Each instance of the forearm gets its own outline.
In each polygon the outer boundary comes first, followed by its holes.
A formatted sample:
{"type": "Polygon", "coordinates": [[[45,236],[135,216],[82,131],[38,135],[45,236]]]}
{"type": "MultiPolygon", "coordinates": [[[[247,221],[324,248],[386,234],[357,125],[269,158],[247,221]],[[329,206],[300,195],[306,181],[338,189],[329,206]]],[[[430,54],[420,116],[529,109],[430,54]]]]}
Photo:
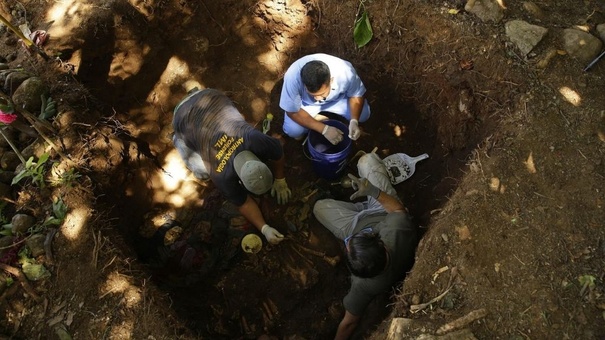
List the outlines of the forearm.
{"type": "Polygon", "coordinates": [[[248,195],[246,200],[243,205],[239,206],[238,209],[239,213],[243,216],[253,225],[260,231],[262,227],[266,224],[265,220],[259,207],[255,200],[249,195],[248,195]]]}
{"type": "Polygon", "coordinates": [[[360,317],[355,316],[347,311],[346,311],[343,319],[340,323],[338,327],[337,332],[335,336],[335,340],[345,340],[350,338],[359,323],[360,317]]]}
{"type": "Polygon", "coordinates": [[[355,328],[355,325],[348,324],[344,325],[343,325],[342,321],[338,328],[337,333],[334,339],[337,340],[345,340],[349,339],[353,332],[355,328]]]}
{"type": "Polygon", "coordinates": [[[279,159],[271,162],[273,173],[275,179],[280,179],[285,177],[285,170],[284,172],[285,164],[285,153],[283,153],[283,148],[285,144],[285,140],[281,134],[274,133],[271,137],[278,139],[282,148],[282,157],[279,159]]]}
{"type": "Polygon", "coordinates": [[[392,196],[385,192],[381,190],[379,195],[376,199],[388,213],[394,212],[397,211],[404,211],[405,207],[401,201],[396,197],[392,196]]]}
{"type": "Polygon", "coordinates": [[[285,163],[285,153],[280,159],[272,162],[273,173],[275,179],[280,179],[285,178],[285,173],[284,169],[285,163]]]}
{"type": "Polygon", "coordinates": [[[352,97],[348,100],[351,119],[354,119],[358,120],[361,115],[362,109],[365,101],[364,97],[352,97]]]}
{"type": "Polygon", "coordinates": [[[306,128],[317,132],[321,134],[325,126],[322,122],[317,121],[304,110],[302,108],[297,112],[287,112],[288,116],[295,122],[300,125],[306,128]]]}

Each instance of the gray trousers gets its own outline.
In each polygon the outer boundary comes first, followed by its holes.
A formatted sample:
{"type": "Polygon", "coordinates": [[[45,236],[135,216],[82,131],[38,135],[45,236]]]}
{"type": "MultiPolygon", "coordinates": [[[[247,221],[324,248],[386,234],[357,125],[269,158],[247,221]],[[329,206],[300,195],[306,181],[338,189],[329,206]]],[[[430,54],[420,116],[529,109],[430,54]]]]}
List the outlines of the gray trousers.
{"type": "MultiPolygon", "coordinates": [[[[329,230],[338,238],[342,240],[357,231],[357,224],[362,218],[378,214],[379,215],[385,214],[385,210],[379,202],[372,197],[368,196],[366,201],[357,203],[326,199],[317,201],[313,208],[313,212],[318,221],[324,225],[329,230]]],[[[397,197],[397,193],[391,183],[386,169],[380,158],[374,153],[369,153],[362,156],[357,163],[359,177],[367,178],[371,183],[383,191],[392,196],[397,197]]]]}

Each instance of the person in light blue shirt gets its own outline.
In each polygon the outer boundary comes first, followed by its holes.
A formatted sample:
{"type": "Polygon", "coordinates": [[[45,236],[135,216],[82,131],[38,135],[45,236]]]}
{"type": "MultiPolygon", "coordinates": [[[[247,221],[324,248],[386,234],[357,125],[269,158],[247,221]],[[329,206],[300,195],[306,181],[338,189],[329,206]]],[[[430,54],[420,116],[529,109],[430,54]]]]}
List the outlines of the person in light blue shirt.
{"type": "Polygon", "coordinates": [[[285,112],[283,128],[284,133],[293,138],[302,138],[310,129],[322,134],[334,145],[338,144],[343,138],[343,132],[337,128],[327,125],[315,119],[321,111],[329,112],[345,117],[349,122],[349,137],[353,140],[357,140],[361,133],[358,122],[364,122],[371,116],[370,107],[364,96],[366,89],[351,63],[337,57],[325,54],[313,54],[300,58],[289,67],[284,76],[284,82],[280,99],[280,106],[285,112]]]}

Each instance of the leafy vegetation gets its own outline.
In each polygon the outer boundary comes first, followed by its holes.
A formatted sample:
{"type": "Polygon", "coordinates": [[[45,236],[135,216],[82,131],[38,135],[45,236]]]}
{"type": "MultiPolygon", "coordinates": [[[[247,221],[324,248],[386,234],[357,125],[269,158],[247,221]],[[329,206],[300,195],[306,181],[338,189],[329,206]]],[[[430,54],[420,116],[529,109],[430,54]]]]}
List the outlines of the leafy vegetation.
{"type": "Polygon", "coordinates": [[[363,0],[360,4],[360,10],[364,9],[362,13],[355,22],[354,29],[354,40],[358,48],[362,47],[369,43],[373,37],[373,32],[369,18],[368,13],[365,9],[363,5],[363,0]]]}
{"type": "Polygon", "coordinates": [[[31,177],[33,184],[38,186],[42,188],[45,186],[44,173],[44,166],[50,156],[45,153],[38,158],[38,162],[34,162],[33,156],[26,161],[24,169],[19,172],[13,179],[11,185],[17,184],[18,183],[25,178],[31,177]]]}

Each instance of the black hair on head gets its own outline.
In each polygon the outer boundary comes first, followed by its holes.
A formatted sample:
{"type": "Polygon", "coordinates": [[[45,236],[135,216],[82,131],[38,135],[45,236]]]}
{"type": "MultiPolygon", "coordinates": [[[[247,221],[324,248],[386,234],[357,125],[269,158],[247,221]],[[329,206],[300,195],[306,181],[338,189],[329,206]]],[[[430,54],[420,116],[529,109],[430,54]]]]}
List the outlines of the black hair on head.
{"type": "Polygon", "coordinates": [[[351,237],[348,242],[348,249],[346,259],[347,266],[353,275],[362,278],[371,278],[376,276],[382,272],[386,266],[387,260],[386,248],[378,233],[359,233],[351,237]]]}
{"type": "Polygon", "coordinates": [[[312,93],[316,92],[325,84],[329,84],[330,76],[331,78],[329,67],[323,62],[318,60],[314,60],[309,62],[304,65],[300,72],[303,83],[308,91],[312,93]]]}

